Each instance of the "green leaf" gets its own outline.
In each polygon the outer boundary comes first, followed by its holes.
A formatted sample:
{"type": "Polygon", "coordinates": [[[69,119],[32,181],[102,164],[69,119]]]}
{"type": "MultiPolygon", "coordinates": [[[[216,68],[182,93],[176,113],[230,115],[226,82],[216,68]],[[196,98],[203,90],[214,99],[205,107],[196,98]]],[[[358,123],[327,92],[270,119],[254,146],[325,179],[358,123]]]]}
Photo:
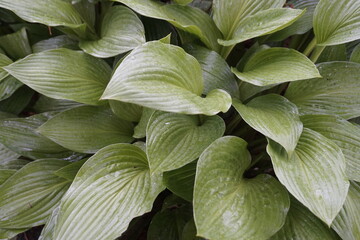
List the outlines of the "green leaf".
{"type": "Polygon", "coordinates": [[[34,53],[42,52],[48,50],[56,49],[61,48],[67,48],[76,49],[78,42],[71,38],[66,35],[61,35],[55,37],[40,41],[36,43],[32,46],[32,49],[34,53]]]}
{"type": "Polygon", "coordinates": [[[110,99],[137,104],[146,107],[164,111],[174,112],[188,114],[197,114],[214,115],[220,112],[225,112],[230,108],[231,102],[231,96],[223,90],[216,89],[210,92],[205,99],[201,97],[203,90],[203,81],[201,67],[194,57],[185,53],[185,51],[179,47],[155,41],[156,42],[149,42],[133,50],[122,62],[116,70],[101,99],[110,99]]]}
{"type": "Polygon", "coordinates": [[[194,219],[191,219],[191,220],[187,222],[183,229],[182,238],[181,240],[204,240],[204,238],[198,237],[197,236],[197,230],[195,224],[194,219]]]}
{"type": "Polygon", "coordinates": [[[340,2],[332,0],[320,0],[315,10],[314,15],[314,19],[313,23],[314,31],[316,39],[318,45],[323,46],[336,45],[356,40],[360,38],[360,2],[357,0],[344,0],[340,2]]]}
{"type": "Polygon", "coordinates": [[[319,219],[314,215],[304,206],[293,198],[291,200],[291,206],[286,218],[286,221],[282,229],[268,240],[280,240],[299,239],[328,240],[337,240],[339,239],[335,233],[330,229],[319,219]]]}
{"type": "Polygon", "coordinates": [[[127,103],[119,101],[110,100],[109,102],[110,104],[111,109],[117,117],[132,122],[139,122],[141,118],[143,110],[144,109],[140,106],[135,104],[127,103]]]}
{"type": "Polygon", "coordinates": [[[15,173],[16,173],[16,170],[12,169],[1,169],[0,167],[0,186],[10,177],[15,173]]]}
{"type": "Polygon", "coordinates": [[[42,94],[46,96],[58,99],[66,99],[88,104],[96,105],[110,78],[111,70],[107,63],[102,60],[90,56],[82,52],[65,49],[56,49],[43,52],[32,54],[23,59],[12,64],[4,68],[5,70],[25,84],[42,94]]]}
{"type": "Polygon", "coordinates": [[[26,86],[23,86],[18,89],[8,98],[2,101],[0,101],[0,111],[2,111],[18,115],[19,114],[23,111],[25,107],[29,104],[34,94],[33,90],[26,86]]]}
{"type": "Polygon", "coordinates": [[[165,172],[163,174],[163,181],[165,186],[172,192],[178,196],[190,202],[192,202],[193,197],[193,193],[195,178],[196,169],[197,161],[194,161],[180,168],[171,171],[165,172]]]}
{"type": "Polygon", "coordinates": [[[5,146],[11,150],[21,155],[32,159],[45,158],[68,158],[70,159],[78,155],[66,149],[47,138],[43,137],[35,130],[53,116],[53,114],[46,113],[36,115],[26,118],[16,118],[4,119],[0,120],[0,142],[5,146]]]}
{"type": "Polygon", "coordinates": [[[176,4],[186,5],[192,2],[194,0],[174,0],[174,2],[178,3],[176,4]]]}
{"type": "Polygon", "coordinates": [[[51,216],[50,216],[45,224],[44,228],[43,228],[39,237],[38,240],[53,240],[53,234],[57,221],[58,214],[59,210],[59,206],[58,206],[52,211],[51,216]]]}
{"type": "Polygon", "coordinates": [[[346,119],[354,118],[360,116],[360,99],[358,96],[360,89],[360,64],[348,62],[332,62],[328,63],[322,63],[318,65],[319,71],[323,78],[320,78],[290,83],[285,95],[289,100],[297,105],[301,114],[315,114],[338,115],[346,119]]]}
{"type": "Polygon", "coordinates": [[[360,44],[358,44],[354,49],[351,54],[350,59],[349,61],[353,62],[360,63],[360,44]]]}
{"type": "Polygon", "coordinates": [[[214,22],[209,15],[199,9],[188,6],[183,6],[175,4],[163,4],[162,2],[154,0],[116,0],[117,2],[121,2],[140,14],[148,17],[165,20],[169,22],[176,27],[182,30],[190,33],[195,35],[209,48],[216,51],[220,49],[216,39],[223,37],[217,28],[214,22]]]}
{"type": "Polygon", "coordinates": [[[91,239],[93,240],[114,239],[123,233],[132,219],[145,213],[151,210],[153,202],[157,196],[164,188],[162,184],[162,177],[158,174],[150,175],[149,168],[145,153],[139,148],[130,144],[114,144],[100,150],[83,165],[65,196],[63,197],[54,233],[54,240],[72,239],[83,240],[91,239]]]}
{"type": "Polygon", "coordinates": [[[229,0],[225,1],[219,0],[214,0],[213,3],[214,20],[216,24],[223,34],[225,40],[231,39],[234,33],[238,28],[248,17],[253,15],[263,10],[274,8],[281,8],[285,4],[285,0],[269,0],[264,2],[263,0],[229,0]]]}
{"type": "Polygon", "coordinates": [[[122,6],[116,6],[109,9],[105,15],[101,25],[100,38],[99,40],[90,41],[84,40],[80,42],[79,46],[87,53],[96,57],[105,58],[114,56],[128,51],[144,43],[145,43],[145,38],[144,27],[141,22],[137,15],[127,8],[122,6]]]}
{"type": "MultiPolygon", "coordinates": [[[[4,49],[8,56],[15,60],[18,59],[22,58],[32,53],[32,50],[30,46],[26,30],[27,29],[23,28],[22,29],[14,33],[5,35],[0,37],[0,48],[4,49]]],[[[0,2],[0,8],[3,2],[4,1],[0,2]]]]}
{"type": "Polygon", "coordinates": [[[248,60],[242,72],[238,71],[236,68],[232,68],[232,72],[241,80],[258,86],[264,86],[292,81],[321,77],[315,65],[303,54],[293,49],[274,47],[257,52],[248,60]]]}
{"type": "Polygon", "coordinates": [[[4,240],[9,239],[11,239],[17,235],[28,230],[27,228],[21,229],[8,229],[0,228],[0,239],[6,239],[4,240]]]}
{"type": "Polygon", "coordinates": [[[204,87],[203,94],[208,94],[211,90],[218,89],[222,89],[226,91],[233,97],[238,97],[239,95],[237,82],[234,76],[225,60],[217,53],[206,48],[196,45],[188,45],[184,47],[186,51],[197,59],[201,65],[204,82],[204,87]]]}
{"type": "Polygon", "coordinates": [[[116,143],[129,143],[133,140],[132,136],[133,132],[133,126],[130,122],[120,119],[114,115],[108,107],[84,106],[70,109],[59,114],[49,120],[39,128],[36,130],[41,134],[52,140],[65,148],[78,152],[87,153],[94,153],[105,146],[116,143]]]}
{"type": "Polygon", "coordinates": [[[360,211],[360,187],[359,183],[351,182],[349,190],[348,195],[344,204],[344,205],[339,214],[335,219],[331,227],[344,239],[349,240],[357,240],[360,235],[360,221],[359,217],[360,211]]]}
{"type": "Polygon", "coordinates": [[[87,160],[87,158],[68,164],[70,165],[67,165],[54,172],[54,174],[60,177],[73,181],[77,173],[81,167],[87,160]]]}
{"type": "Polygon", "coordinates": [[[12,63],[12,60],[7,57],[6,55],[0,53],[0,83],[8,74],[4,69],[3,71],[2,67],[6,66],[12,63]]]}
{"type": "Polygon", "coordinates": [[[343,119],[339,117],[328,115],[306,115],[301,117],[301,120],[306,128],[309,128],[321,134],[335,143],[340,147],[345,157],[346,163],[346,171],[347,177],[351,180],[360,181],[360,156],[359,152],[360,146],[360,128],[343,119]]]}
{"type": "Polygon", "coordinates": [[[9,161],[17,158],[21,155],[9,149],[2,144],[0,144],[0,165],[6,164],[9,161]]]}
{"type": "Polygon", "coordinates": [[[53,172],[67,165],[68,162],[55,159],[45,159],[32,162],[26,165],[8,179],[0,188],[0,206],[2,210],[0,213],[0,228],[24,228],[36,226],[44,224],[46,220],[50,215],[53,209],[59,202],[63,195],[69,187],[70,182],[53,174],[53,172]]]}
{"type": "Polygon", "coordinates": [[[18,170],[30,162],[29,160],[21,159],[12,159],[5,161],[1,161],[0,164],[0,169],[5,169],[18,170]]]}
{"type": "Polygon", "coordinates": [[[143,108],[142,114],[140,120],[138,124],[134,129],[134,133],[133,137],[136,138],[142,138],[146,137],[146,132],[147,126],[151,116],[155,111],[155,110],[148,108],[143,108]]]}
{"type": "Polygon", "coordinates": [[[325,48],[318,59],[317,59],[316,63],[326,62],[341,61],[347,61],[346,46],[345,44],[341,44],[341,45],[330,46],[325,48]]]}
{"type": "Polygon", "coordinates": [[[212,143],[202,154],[198,162],[195,182],[194,197],[194,216],[197,229],[197,235],[210,239],[219,239],[236,240],[240,239],[255,240],[267,239],[278,231],[284,223],[289,206],[289,198],[285,188],[274,178],[269,175],[262,174],[257,176],[256,178],[248,179],[243,178],[243,174],[250,164],[250,154],[246,148],[247,143],[240,138],[236,137],[228,136],[219,139],[212,143]]]}
{"type": "Polygon", "coordinates": [[[8,76],[1,80],[0,83],[0,101],[1,101],[8,98],[18,89],[23,85],[22,83],[12,76],[8,76]]]}
{"type": "Polygon", "coordinates": [[[289,157],[283,148],[278,144],[270,140],[267,149],[268,153],[271,157],[275,173],[279,180],[287,189],[287,190],[320,219],[324,221],[329,226],[340,210],[345,200],[349,185],[345,172],[345,159],[339,147],[332,141],[320,134],[310,129],[304,128],[304,129],[294,153],[289,157]]]}
{"type": "Polygon", "coordinates": [[[236,44],[253,38],[270,34],[278,31],[285,28],[293,23],[303,15],[305,11],[292,9],[283,8],[281,9],[269,9],[257,12],[253,15],[247,17],[239,23],[231,38],[217,41],[222,45],[225,46],[231,46],[236,44]]]}
{"type": "Polygon", "coordinates": [[[300,137],[303,127],[298,115],[298,111],[296,106],[285,98],[279,95],[271,94],[263,96],[255,98],[245,105],[234,99],[232,104],[247,124],[248,124],[253,128],[271,139],[282,145],[286,150],[289,153],[293,152],[300,137]]]}
{"type": "Polygon", "coordinates": [[[148,157],[151,172],[161,171],[160,172],[173,170],[181,167],[197,159],[204,150],[215,140],[223,135],[225,131],[225,123],[219,116],[203,117],[199,116],[183,115],[156,111],[150,118],[147,128],[146,152],[148,157]]]}
{"type": "Polygon", "coordinates": [[[42,113],[54,111],[62,111],[77,107],[83,106],[83,104],[76,102],[64,99],[55,99],[47,97],[43,95],[41,95],[33,107],[36,112],[38,113],[42,113]]]}

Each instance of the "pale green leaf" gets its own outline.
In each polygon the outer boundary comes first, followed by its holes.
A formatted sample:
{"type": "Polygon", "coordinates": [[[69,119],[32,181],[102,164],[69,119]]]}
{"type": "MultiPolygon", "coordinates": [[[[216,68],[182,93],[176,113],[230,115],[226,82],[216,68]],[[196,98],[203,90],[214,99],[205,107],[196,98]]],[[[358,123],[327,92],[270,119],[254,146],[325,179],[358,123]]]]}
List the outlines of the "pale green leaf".
{"type": "Polygon", "coordinates": [[[62,111],[70,109],[76,107],[82,106],[83,104],[69,100],[63,99],[55,99],[47,97],[43,95],[41,95],[38,99],[33,107],[33,108],[37,113],[41,113],[55,111],[62,111]]]}
{"type": "Polygon", "coordinates": [[[285,98],[279,95],[273,94],[262,96],[255,98],[245,105],[234,99],[232,104],[242,117],[251,127],[280,144],[290,153],[294,150],[300,137],[303,127],[303,126],[298,115],[298,111],[296,106],[285,98]]]}
{"type": "Polygon", "coordinates": [[[214,115],[221,111],[225,112],[230,108],[231,102],[231,96],[223,90],[216,89],[210,92],[205,99],[201,97],[203,90],[203,81],[201,67],[195,58],[188,54],[181,48],[171,45],[155,41],[156,42],[149,42],[135,49],[124,59],[116,70],[101,99],[110,99],[137,104],[142,106],[159,110],[173,112],[189,114],[197,114],[214,115]]]}
{"type": "Polygon", "coordinates": [[[77,161],[65,166],[54,172],[54,174],[60,177],[73,181],[77,173],[81,167],[87,160],[87,159],[88,158],[77,161]]]}
{"type": "Polygon", "coordinates": [[[0,82],[9,74],[6,71],[1,68],[5,66],[6,66],[12,63],[13,61],[10,59],[5,55],[0,53],[0,82]]]}
{"type": "Polygon", "coordinates": [[[285,224],[284,224],[283,228],[268,240],[316,240],[337,240],[339,239],[333,230],[329,229],[323,222],[314,215],[304,206],[296,200],[292,198],[291,201],[290,209],[287,215],[285,224]]]}
{"type": "Polygon", "coordinates": [[[164,188],[161,175],[157,174],[151,175],[145,153],[139,148],[130,144],[115,144],[104,148],[99,151],[94,155],[82,166],[68,191],[63,198],[61,202],[58,218],[54,233],[54,240],[63,240],[67,239],[86,240],[90,239],[95,240],[114,239],[119,236],[127,229],[128,225],[133,218],[141,215],[151,210],[154,201],[157,196],[164,188]]]}
{"type": "Polygon", "coordinates": [[[144,43],[145,43],[145,38],[144,27],[141,22],[137,15],[127,8],[123,6],[116,6],[109,9],[105,15],[101,25],[100,38],[99,40],[90,41],[86,40],[80,41],[80,48],[84,50],[87,53],[96,57],[105,58],[114,56],[128,51],[144,43]]]}
{"type": "Polygon", "coordinates": [[[134,133],[133,137],[136,138],[142,138],[146,137],[146,130],[149,120],[151,116],[155,111],[155,110],[148,108],[143,108],[142,114],[140,120],[138,124],[134,129],[134,133]]]}
{"type": "Polygon", "coordinates": [[[348,240],[358,240],[360,235],[360,217],[359,219],[360,213],[360,184],[355,182],[351,182],[349,190],[348,195],[344,204],[344,205],[339,214],[335,219],[332,225],[332,227],[343,239],[348,240]]]}
{"type": "Polygon", "coordinates": [[[225,60],[217,53],[206,48],[196,45],[185,45],[185,50],[199,61],[202,69],[204,82],[204,87],[203,94],[208,94],[211,90],[218,89],[222,89],[226,91],[233,97],[238,97],[239,95],[237,82],[234,76],[225,60]]]}
{"type": "Polygon", "coordinates": [[[140,106],[135,104],[127,103],[119,101],[110,100],[109,102],[111,109],[114,113],[117,116],[122,119],[132,122],[139,122],[141,118],[143,110],[144,109],[140,106]]]}
{"type": "Polygon", "coordinates": [[[359,151],[360,147],[360,128],[345,120],[339,117],[328,115],[306,115],[301,117],[301,120],[306,128],[309,128],[321,134],[335,143],[340,147],[345,157],[346,163],[346,171],[347,177],[351,180],[360,181],[360,155],[359,151]]]}
{"type": "Polygon", "coordinates": [[[292,9],[283,8],[281,9],[271,9],[260,11],[252,15],[247,17],[239,23],[231,38],[224,40],[218,40],[219,44],[226,46],[231,46],[244,41],[257,37],[270,34],[285,28],[293,23],[302,16],[305,11],[292,9]]]}
{"type": "Polygon", "coordinates": [[[360,98],[358,97],[360,89],[360,64],[348,62],[331,62],[329,63],[322,63],[318,65],[319,71],[323,78],[314,79],[290,83],[285,95],[289,100],[297,105],[301,114],[317,114],[338,115],[346,119],[354,118],[360,116],[360,98]]]}
{"type": "Polygon", "coordinates": [[[74,156],[75,158],[79,155],[66,149],[47,138],[44,137],[35,130],[55,114],[44,113],[44,114],[33,115],[33,116],[26,118],[14,118],[4,119],[0,120],[0,141],[4,146],[17,153],[23,156],[33,159],[54,157],[55,158],[66,158],[72,159],[74,156]]]}
{"type": "Polygon", "coordinates": [[[190,202],[192,201],[193,197],[193,193],[195,178],[196,169],[197,161],[194,161],[190,163],[178,169],[177,169],[163,173],[163,181],[165,186],[172,192],[178,196],[190,202]]]}
{"type": "Polygon", "coordinates": [[[66,35],[60,35],[55,37],[40,41],[34,44],[32,47],[33,52],[35,53],[44,51],[49,50],[61,48],[68,48],[75,49],[78,43],[73,39],[69,37],[66,35]]]}
{"type": "Polygon", "coordinates": [[[10,177],[15,173],[16,173],[16,170],[12,169],[1,169],[1,165],[0,168],[0,186],[10,177]]]}
{"type": "Polygon", "coordinates": [[[238,71],[236,68],[232,68],[233,73],[241,80],[258,86],[264,86],[299,80],[321,77],[315,65],[303,54],[293,49],[274,47],[257,52],[248,60],[242,72],[238,71]]]}
{"type": "Polygon", "coordinates": [[[174,0],[174,2],[175,2],[182,5],[186,5],[192,2],[194,0],[174,0]]]}
{"type": "Polygon", "coordinates": [[[23,85],[22,83],[12,76],[9,75],[2,80],[0,82],[0,101],[1,101],[8,98],[17,90],[23,85]]]}
{"type": "Polygon", "coordinates": [[[315,10],[314,15],[313,26],[316,39],[318,45],[325,46],[332,45],[336,45],[356,40],[360,38],[360,1],[356,0],[342,0],[341,2],[337,0],[320,0],[315,10]]]}
{"type": "Polygon", "coordinates": [[[8,179],[0,188],[0,208],[2,209],[0,212],[0,228],[23,228],[36,226],[44,224],[46,220],[50,215],[53,209],[58,203],[70,185],[69,181],[63,178],[58,177],[52,173],[70,163],[65,161],[54,159],[46,159],[42,160],[37,160],[26,165],[8,179]]]}
{"type": "Polygon", "coordinates": [[[360,44],[358,44],[354,49],[352,52],[350,57],[350,61],[353,62],[360,63],[360,44]]]}
{"type": "Polygon", "coordinates": [[[205,117],[199,116],[185,115],[156,111],[151,117],[148,124],[146,134],[147,132],[146,150],[149,161],[150,169],[152,172],[161,171],[161,172],[173,170],[181,167],[197,159],[204,150],[215,140],[223,135],[225,131],[225,122],[218,116],[205,117]]]}
{"type": "Polygon", "coordinates": [[[283,148],[278,144],[270,140],[267,148],[267,152],[271,157],[275,173],[279,180],[287,189],[291,194],[295,197],[313,213],[329,226],[340,210],[345,200],[349,185],[345,172],[345,159],[339,147],[332,141],[320,134],[310,129],[304,128],[304,129],[294,153],[289,156],[283,148]]]}
{"type": "Polygon", "coordinates": [[[165,4],[159,1],[153,0],[116,0],[117,2],[121,2],[140,14],[148,17],[160,19],[165,20],[169,22],[176,27],[182,30],[190,33],[195,35],[209,48],[216,51],[219,50],[219,46],[217,42],[217,38],[223,38],[220,32],[217,28],[214,22],[209,15],[199,9],[188,6],[183,6],[175,4],[165,4]]]}
{"type": "Polygon", "coordinates": [[[52,211],[51,216],[50,216],[45,224],[44,228],[43,228],[39,237],[38,240],[53,240],[53,234],[57,221],[58,214],[59,210],[60,207],[58,206],[52,211]]]}
{"type": "Polygon", "coordinates": [[[39,128],[36,130],[41,134],[52,140],[65,148],[78,152],[87,153],[94,153],[105,146],[116,143],[129,143],[133,140],[132,136],[133,132],[133,126],[130,122],[120,119],[114,115],[108,107],[84,106],[77,107],[67,110],[57,115],[49,120],[39,128]]]}
{"type": "Polygon", "coordinates": [[[250,154],[246,148],[247,143],[240,138],[231,136],[221,138],[212,143],[201,155],[198,162],[195,182],[194,197],[194,216],[197,229],[197,235],[210,239],[242,240],[266,240],[280,229],[284,223],[287,212],[289,208],[289,198],[286,189],[274,178],[269,175],[263,174],[251,179],[244,179],[243,174],[250,164],[251,160],[250,154]]]}
{"type": "Polygon", "coordinates": [[[21,155],[9,149],[2,144],[0,144],[0,165],[6,164],[9,161],[17,158],[21,155]]]}
{"type": "MultiPolygon", "coordinates": [[[[32,53],[32,50],[30,46],[26,30],[27,29],[23,28],[18,31],[14,33],[5,35],[0,37],[0,48],[4,49],[8,56],[9,56],[15,60],[18,59],[22,58],[32,53]]],[[[1,1],[0,4],[0,8],[2,4],[2,2],[1,1]]]]}
{"type": "Polygon", "coordinates": [[[23,59],[12,64],[4,68],[5,70],[25,84],[42,94],[52,98],[72,100],[83,103],[96,105],[110,78],[111,70],[107,63],[102,60],[90,56],[82,52],[65,49],[56,49],[43,52],[32,54],[23,59]]]}

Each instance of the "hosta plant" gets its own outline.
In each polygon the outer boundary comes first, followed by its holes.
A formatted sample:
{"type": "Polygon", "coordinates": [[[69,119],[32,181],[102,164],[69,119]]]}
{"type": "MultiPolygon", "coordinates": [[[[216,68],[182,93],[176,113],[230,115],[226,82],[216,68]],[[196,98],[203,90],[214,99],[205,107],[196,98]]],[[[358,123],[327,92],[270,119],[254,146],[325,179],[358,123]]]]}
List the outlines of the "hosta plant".
{"type": "Polygon", "coordinates": [[[360,239],[360,27],[360,0],[177,0],[171,1],[149,0],[0,0],[0,239],[90,240],[188,240],[199,239],[222,240],[356,240],[360,239]]]}

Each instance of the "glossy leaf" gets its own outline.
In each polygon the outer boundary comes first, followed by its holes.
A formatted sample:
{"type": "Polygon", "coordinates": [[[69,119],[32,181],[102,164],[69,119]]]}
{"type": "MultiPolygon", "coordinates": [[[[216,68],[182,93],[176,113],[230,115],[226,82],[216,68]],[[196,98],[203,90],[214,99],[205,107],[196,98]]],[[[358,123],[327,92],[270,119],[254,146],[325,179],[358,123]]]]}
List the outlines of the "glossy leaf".
{"type": "Polygon", "coordinates": [[[0,228],[24,228],[36,226],[44,224],[54,208],[59,202],[63,195],[71,183],[67,180],[56,176],[53,172],[67,165],[68,162],[55,159],[46,159],[42,160],[37,160],[26,165],[8,179],[0,188],[0,206],[2,210],[0,212],[0,228]]]}
{"type": "Polygon", "coordinates": [[[143,108],[141,106],[134,104],[117,101],[111,100],[109,101],[111,109],[114,113],[117,116],[122,119],[132,122],[139,122],[141,118],[143,110],[143,108]]]}
{"type": "Polygon", "coordinates": [[[41,134],[52,140],[65,148],[78,152],[87,153],[94,153],[105,146],[116,143],[127,143],[132,142],[133,126],[130,122],[120,119],[113,114],[109,108],[105,107],[85,106],[79,107],[67,110],[57,115],[49,120],[39,128],[36,130],[41,134]]]}
{"type": "Polygon", "coordinates": [[[55,37],[40,41],[34,44],[32,47],[33,52],[36,53],[48,50],[56,49],[61,48],[66,48],[77,49],[74,47],[76,47],[78,43],[73,39],[69,37],[66,35],[60,35],[55,37]]]}
{"type": "Polygon", "coordinates": [[[291,206],[286,218],[286,221],[282,229],[268,240],[277,240],[302,239],[330,240],[337,240],[339,239],[335,233],[330,229],[319,219],[314,215],[304,206],[300,203],[294,199],[291,199],[291,206]]]}
{"type": "Polygon", "coordinates": [[[154,41],[156,42],[149,42],[133,50],[122,62],[116,70],[101,99],[110,99],[137,104],[142,106],[159,110],[173,112],[189,114],[197,114],[214,115],[221,111],[225,112],[229,109],[231,102],[231,98],[225,91],[216,89],[210,92],[205,99],[200,97],[203,91],[203,79],[200,65],[195,58],[187,54],[179,47],[154,41]]]}
{"type": "Polygon", "coordinates": [[[110,78],[111,70],[107,63],[102,60],[90,56],[84,53],[67,49],[56,49],[30,55],[25,58],[10,65],[5,68],[8,72],[22,82],[40,93],[52,98],[73,100],[78,102],[95,105],[99,103],[99,99],[107,84],[110,78]]]}
{"type": "Polygon", "coordinates": [[[241,116],[251,127],[280,144],[290,153],[294,151],[301,134],[303,127],[298,115],[298,111],[296,106],[285,98],[279,95],[271,94],[269,95],[262,96],[255,98],[245,105],[236,100],[233,100],[233,105],[241,116]]]}
{"type": "Polygon", "coordinates": [[[202,69],[202,73],[204,81],[204,87],[203,94],[208,94],[211,90],[218,89],[222,89],[226,91],[233,97],[238,97],[239,95],[237,82],[234,76],[225,60],[217,53],[206,48],[196,45],[189,45],[185,46],[185,50],[199,61],[202,69]]]}
{"type": "Polygon", "coordinates": [[[313,213],[329,226],[340,210],[345,200],[349,185],[345,172],[345,159],[339,147],[333,142],[322,135],[310,129],[304,128],[303,132],[294,153],[289,157],[283,148],[278,144],[270,140],[267,148],[267,152],[271,157],[275,173],[279,180],[287,189],[287,190],[313,213]]]}
{"type": "Polygon", "coordinates": [[[0,101],[1,101],[10,97],[16,90],[20,88],[23,84],[12,76],[8,76],[1,80],[0,83],[0,101]]]}
{"type": "Polygon", "coordinates": [[[215,140],[223,135],[225,131],[225,123],[220,117],[216,116],[202,118],[198,116],[192,116],[161,112],[155,112],[150,119],[147,128],[146,152],[149,160],[150,169],[152,172],[161,171],[161,172],[173,170],[181,167],[197,159],[204,150],[215,140]]]}
{"type": "Polygon", "coordinates": [[[87,53],[96,57],[105,58],[114,56],[128,51],[144,43],[145,43],[145,38],[144,27],[141,22],[137,15],[127,8],[122,6],[116,6],[109,9],[105,15],[101,25],[100,38],[99,40],[89,41],[86,40],[80,41],[80,48],[84,50],[87,53]]]}
{"type": "Polygon", "coordinates": [[[157,196],[164,188],[162,182],[161,175],[158,174],[150,175],[146,154],[139,148],[130,144],[114,144],[100,150],[83,165],[70,188],[62,200],[54,233],[54,240],[71,239],[83,240],[91,239],[95,240],[114,239],[119,236],[125,231],[128,225],[133,218],[151,210],[153,202],[157,196]]]}
{"type": "Polygon", "coordinates": [[[260,11],[252,15],[247,17],[239,23],[231,38],[224,40],[218,40],[219,44],[226,46],[231,46],[244,41],[257,37],[270,34],[285,28],[293,23],[303,15],[304,11],[292,9],[283,8],[281,9],[271,9],[260,11]]]}
{"type": "MultiPolygon", "coordinates": [[[[0,48],[4,49],[8,56],[15,60],[18,59],[22,58],[32,53],[32,49],[31,49],[26,30],[27,29],[23,28],[18,31],[14,33],[5,35],[0,37],[0,48]]],[[[1,8],[2,3],[1,1],[0,6],[1,8]]]]}
{"type": "Polygon", "coordinates": [[[0,165],[7,163],[10,160],[15,159],[19,157],[21,155],[9,149],[2,144],[0,144],[0,165]]]}
{"type": "Polygon", "coordinates": [[[347,62],[332,62],[328,63],[322,63],[318,65],[319,71],[323,78],[312,79],[304,81],[294,82],[290,84],[284,96],[297,105],[301,114],[315,114],[338,115],[346,119],[354,118],[360,116],[360,100],[358,96],[358,93],[360,89],[360,64],[347,62]]]}
{"type": "Polygon", "coordinates": [[[8,74],[4,69],[3,71],[2,67],[6,66],[12,63],[12,60],[10,59],[5,55],[0,53],[0,83],[8,74]]]}
{"type": "Polygon", "coordinates": [[[269,48],[254,54],[247,62],[242,73],[235,68],[232,68],[233,73],[241,80],[258,86],[264,86],[292,81],[321,77],[315,65],[303,54],[292,49],[284,48],[269,48]]]}
{"type": "Polygon", "coordinates": [[[195,182],[194,197],[194,216],[197,229],[197,235],[210,239],[225,239],[229,240],[236,239],[258,240],[267,239],[280,229],[284,223],[289,206],[289,198],[287,192],[277,180],[269,175],[262,174],[253,179],[244,179],[243,174],[250,164],[250,154],[246,148],[247,143],[243,140],[239,138],[230,136],[218,139],[207,148],[202,154],[198,162],[195,182]]]}
{"type": "Polygon", "coordinates": [[[346,163],[346,171],[347,177],[351,180],[360,181],[360,156],[359,152],[360,146],[360,128],[343,119],[339,117],[328,115],[306,115],[301,117],[301,120],[306,128],[309,128],[321,134],[335,143],[340,147],[345,157],[346,163]]]}
{"type": "Polygon", "coordinates": [[[209,48],[216,51],[220,48],[217,42],[217,39],[222,37],[220,32],[217,28],[215,24],[209,15],[199,9],[188,6],[183,6],[175,4],[164,4],[159,1],[151,0],[116,0],[117,2],[121,2],[140,14],[148,17],[160,19],[165,20],[169,22],[176,27],[182,30],[190,33],[195,35],[209,48]]]}
{"type": "Polygon", "coordinates": [[[315,10],[314,15],[314,31],[316,38],[317,44],[322,46],[335,45],[352,41],[360,38],[360,2],[357,0],[342,0],[340,5],[336,0],[320,0],[315,10]]]}
{"type": "Polygon", "coordinates": [[[351,240],[357,240],[360,235],[360,221],[359,217],[360,211],[360,187],[359,183],[351,182],[348,194],[344,205],[339,214],[335,219],[332,225],[332,227],[339,235],[342,239],[351,240]]]}

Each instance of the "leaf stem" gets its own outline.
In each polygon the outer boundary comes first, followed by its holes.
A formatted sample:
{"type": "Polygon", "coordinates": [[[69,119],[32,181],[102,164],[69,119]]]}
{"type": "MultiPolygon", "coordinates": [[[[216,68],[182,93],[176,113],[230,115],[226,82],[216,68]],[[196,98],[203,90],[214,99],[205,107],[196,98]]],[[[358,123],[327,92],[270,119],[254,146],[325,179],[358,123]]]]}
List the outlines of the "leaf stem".
{"type": "Polygon", "coordinates": [[[315,64],[316,62],[325,48],[325,46],[317,46],[313,52],[310,58],[310,60],[312,60],[315,64]]]}
{"type": "Polygon", "coordinates": [[[307,56],[310,56],[311,52],[313,51],[316,46],[316,38],[314,37],[310,43],[308,45],[304,51],[303,54],[307,56]]]}

